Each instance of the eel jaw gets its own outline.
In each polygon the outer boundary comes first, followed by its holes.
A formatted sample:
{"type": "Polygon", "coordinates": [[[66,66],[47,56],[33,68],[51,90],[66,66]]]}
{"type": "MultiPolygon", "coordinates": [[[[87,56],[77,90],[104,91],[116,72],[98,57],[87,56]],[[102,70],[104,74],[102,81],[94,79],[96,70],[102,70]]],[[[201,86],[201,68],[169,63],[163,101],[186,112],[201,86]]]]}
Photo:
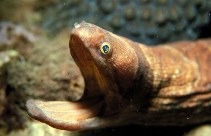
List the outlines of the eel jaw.
{"type": "Polygon", "coordinates": [[[67,130],[71,131],[82,130],[97,128],[107,127],[111,125],[115,124],[115,121],[113,119],[103,118],[98,117],[99,109],[100,104],[99,103],[95,101],[83,102],[77,102],[57,101],[53,101],[45,102],[37,100],[28,100],[26,104],[26,107],[29,115],[33,118],[37,120],[45,123],[55,128],[60,129],[67,130]]]}
{"type": "MultiPolygon", "coordinates": [[[[100,78],[98,73],[95,72],[99,72],[94,64],[95,63],[87,64],[87,65],[81,61],[77,61],[79,65],[82,65],[79,67],[86,67],[89,73],[82,73],[84,77],[90,77],[90,75],[94,75],[94,78],[90,80],[89,79],[85,79],[85,83],[88,90],[85,90],[84,94],[81,99],[77,102],[57,101],[45,101],[47,102],[36,100],[28,100],[26,104],[27,111],[29,115],[33,118],[37,120],[45,123],[55,128],[60,129],[72,131],[81,130],[85,130],[90,129],[107,127],[115,124],[115,119],[117,122],[116,118],[114,119],[110,119],[107,117],[103,117],[102,114],[105,103],[104,92],[101,91],[102,79],[100,78]],[[95,69],[92,68],[94,67],[95,69]]],[[[85,58],[90,59],[90,57],[84,56],[80,56],[81,57],[85,58]]],[[[79,50],[83,52],[82,54],[84,54],[84,50],[79,50]]],[[[80,57],[78,56],[76,58],[80,57]]]]}
{"type": "Polygon", "coordinates": [[[78,65],[81,71],[85,81],[86,91],[84,95],[79,102],[52,101],[46,102],[35,100],[27,100],[26,107],[29,115],[33,118],[49,125],[56,128],[61,129],[73,131],[76,130],[83,130],[96,128],[100,128],[119,125],[122,120],[118,114],[113,114],[108,116],[109,113],[119,109],[118,107],[118,102],[119,102],[118,98],[114,97],[113,93],[108,89],[112,88],[107,84],[108,80],[97,67],[92,55],[89,51],[84,42],[78,33],[78,29],[74,29],[71,34],[70,45],[70,52],[77,65],[78,65]],[[105,108],[109,107],[108,110],[105,108]],[[115,101],[117,104],[114,104],[115,101]]]}

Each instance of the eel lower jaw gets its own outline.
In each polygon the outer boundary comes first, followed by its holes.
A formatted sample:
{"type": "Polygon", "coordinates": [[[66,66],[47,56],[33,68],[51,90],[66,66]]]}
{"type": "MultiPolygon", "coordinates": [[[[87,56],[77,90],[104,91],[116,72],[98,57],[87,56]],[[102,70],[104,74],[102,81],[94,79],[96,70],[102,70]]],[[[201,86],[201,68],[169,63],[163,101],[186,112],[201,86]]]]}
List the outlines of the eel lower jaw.
{"type": "Polygon", "coordinates": [[[108,126],[109,122],[107,125],[106,120],[105,120],[99,117],[98,115],[100,111],[102,104],[100,101],[98,101],[91,99],[93,100],[89,100],[81,102],[77,102],[57,101],[50,101],[46,102],[38,100],[28,100],[26,104],[27,111],[29,115],[33,118],[37,120],[45,123],[55,128],[72,131],[79,130],[84,130],[88,129],[97,128],[108,126]]]}

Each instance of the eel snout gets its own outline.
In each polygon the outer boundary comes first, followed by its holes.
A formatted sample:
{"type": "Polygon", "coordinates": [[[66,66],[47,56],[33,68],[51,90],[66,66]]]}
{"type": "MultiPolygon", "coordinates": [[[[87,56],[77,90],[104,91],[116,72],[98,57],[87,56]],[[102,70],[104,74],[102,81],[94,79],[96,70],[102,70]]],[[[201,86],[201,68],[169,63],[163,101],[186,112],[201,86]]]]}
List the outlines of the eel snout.
{"type": "Polygon", "coordinates": [[[50,101],[46,102],[38,100],[28,100],[26,104],[26,107],[29,115],[33,118],[40,121],[45,123],[53,127],[60,129],[69,130],[73,131],[74,130],[82,130],[94,128],[105,125],[103,121],[97,117],[100,108],[99,107],[101,104],[96,101],[88,100],[90,101],[78,102],[57,101],[50,101]]]}
{"type": "Polygon", "coordinates": [[[119,98],[118,93],[116,96],[117,88],[114,84],[109,75],[112,72],[107,72],[110,70],[102,70],[101,64],[103,64],[107,67],[103,61],[99,57],[99,43],[102,43],[104,31],[93,25],[88,23],[83,22],[80,24],[76,24],[72,31],[71,30],[69,45],[71,55],[74,60],[80,69],[83,76],[84,77],[85,87],[84,93],[81,99],[77,102],[55,101],[49,101],[47,102],[35,100],[27,100],[26,106],[28,113],[31,117],[35,119],[45,123],[51,126],[59,129],[70,130],[83,130],[87,129],[107,127],[112,125],[119,124],[120,118],[117,114],[117,110],[119,113],[119,98]]]}

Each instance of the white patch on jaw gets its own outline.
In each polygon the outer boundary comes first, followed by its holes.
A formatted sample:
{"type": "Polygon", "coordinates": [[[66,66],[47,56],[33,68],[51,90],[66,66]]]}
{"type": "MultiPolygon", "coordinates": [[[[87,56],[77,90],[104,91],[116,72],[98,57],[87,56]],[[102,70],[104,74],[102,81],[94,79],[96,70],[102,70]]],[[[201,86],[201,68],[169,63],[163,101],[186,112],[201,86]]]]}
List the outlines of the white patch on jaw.
{"type": "MultiPolygon", "coordinates": [[[[93,24],[88,23],[86,21],[82,21],[81,23],[78,23],[78,22],[74,23],[74,28],[79,28],[79,27],[92,27],[95,26],[96,28],[97,26],[93,25],[93,24]]],[[[99,28],[99,27],[98,28],[99,28]]]]}
{"type": "Polygon", "coordinates": [[[81,26],[80,23],[76,23],[78,22],[74,23],[74,28],[79,28],[81,26]]]}

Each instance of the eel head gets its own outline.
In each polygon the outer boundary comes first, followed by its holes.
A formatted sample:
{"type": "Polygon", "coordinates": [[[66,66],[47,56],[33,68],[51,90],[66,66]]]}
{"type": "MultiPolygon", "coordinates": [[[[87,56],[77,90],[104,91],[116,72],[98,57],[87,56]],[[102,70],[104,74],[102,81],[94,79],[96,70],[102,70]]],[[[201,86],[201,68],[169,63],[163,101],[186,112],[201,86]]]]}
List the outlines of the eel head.
{"type": "Polygon", "coordinates": [[[113,126],[122,124],[122,115],[125,111],[127,106],[127,101],[124,97],[127,93],[128,90],[133,84],[137,70],[138,64],[138,59],[134,50],[129,44],[127,40],[92,24],[84,22],[75,25],[71,32],[69,46],[71,55],[80,69],[81,72],[84,78],[85,88],[82,98],[77,102],[53,101],[47,102],[32,100],[27,101],[26,107],[30,116],[38,120],[56,128],[68,130],[80,130],[113,126]]]}

